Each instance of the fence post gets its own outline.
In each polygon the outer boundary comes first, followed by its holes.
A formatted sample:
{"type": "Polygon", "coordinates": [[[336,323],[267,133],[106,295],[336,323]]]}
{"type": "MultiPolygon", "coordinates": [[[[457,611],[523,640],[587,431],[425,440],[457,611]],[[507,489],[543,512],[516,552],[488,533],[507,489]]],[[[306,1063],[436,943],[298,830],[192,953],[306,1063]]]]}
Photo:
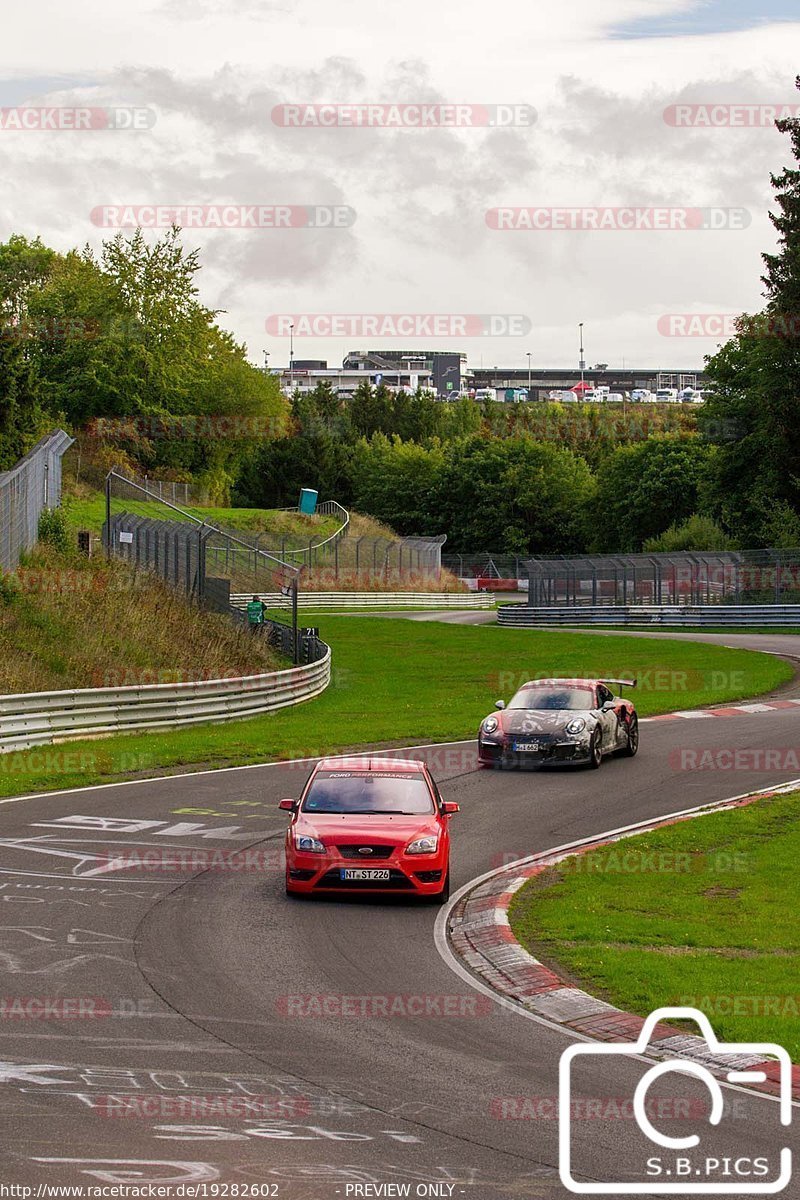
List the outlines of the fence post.
{"type": "Polygon", "coordinates": [[[109,561],[111,557],[111,487],[110,483],[111,477],[111,472],[106,476],[105,487],[106,530],[106,557],[109,561]]]}
{"type": "Polygon", "coordinates": [[[293,663],[298,666],[299,660],[300,647],[298,633],[298,578],[296,574],[292,582],[291,591],[292,625],[293,649],[293,663]]]}
{"type": "Polygon", "coordinates": [[[205,594],[205,540],[203,534],[205,526],[203,523],[198,530],[198,599],[201,601],[205,594]]]}

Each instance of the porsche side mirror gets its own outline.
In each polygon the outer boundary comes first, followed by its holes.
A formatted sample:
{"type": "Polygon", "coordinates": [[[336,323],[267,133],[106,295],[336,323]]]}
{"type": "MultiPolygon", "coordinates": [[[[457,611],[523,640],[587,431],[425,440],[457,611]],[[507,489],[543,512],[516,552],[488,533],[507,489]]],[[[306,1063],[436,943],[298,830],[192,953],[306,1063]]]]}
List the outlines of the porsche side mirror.
{"type": "Polygon", "coordinates": [[[505,709],[506,705],[503,700],[499,700],[495,702],[495,708],[499,710],[505,709]]]}
{"type": "Polygon", "coordinates": [[[278,807],[282,810],[293,812],[295,811],[297,805],[297,801],[290,799],[280,799],[278,807]]]}
{"type": "Polygon", "coordinates": [[[613,710],[615,707],[615,701],[611,700],[612,701],[606,701],[602,706],[602,710],[600,711],[607,712],[613,710]]]}
{"type": "Polygon", "coordinates": [[[460,811],[460,807],[458,803],[445,801],[442,806],[442,811],[445,816],[449,816],[454,815],[460,811]]]}

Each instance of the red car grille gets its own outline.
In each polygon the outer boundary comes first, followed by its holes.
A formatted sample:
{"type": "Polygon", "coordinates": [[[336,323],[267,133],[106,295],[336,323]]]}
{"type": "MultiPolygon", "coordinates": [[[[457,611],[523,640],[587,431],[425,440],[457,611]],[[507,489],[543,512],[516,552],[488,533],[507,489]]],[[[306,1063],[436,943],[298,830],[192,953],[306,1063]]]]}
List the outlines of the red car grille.
{"type": "Polygon", "coordinates": [[[342,857],[350,859],[361,859],[368,865],[367,860],[377,860],[390,858],[397,847],[390,845],[377,845],[365,843],[340,845],[336,847],[342,857]],[[367,849],[370,853],[364,853],[367,849]]]}

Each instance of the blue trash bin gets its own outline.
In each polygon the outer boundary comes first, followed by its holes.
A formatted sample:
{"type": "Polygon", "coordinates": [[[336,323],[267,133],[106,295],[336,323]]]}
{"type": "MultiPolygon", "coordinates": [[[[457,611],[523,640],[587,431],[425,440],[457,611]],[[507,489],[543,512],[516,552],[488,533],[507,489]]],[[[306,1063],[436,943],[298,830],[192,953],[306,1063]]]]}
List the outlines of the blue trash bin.
{"type": "Polygon", "coordinates": [[[318,491],[305,488],[301,490],[300,496],[299,511],[304,514],[313,515],[316,511],[318,496],[318,491]]]}

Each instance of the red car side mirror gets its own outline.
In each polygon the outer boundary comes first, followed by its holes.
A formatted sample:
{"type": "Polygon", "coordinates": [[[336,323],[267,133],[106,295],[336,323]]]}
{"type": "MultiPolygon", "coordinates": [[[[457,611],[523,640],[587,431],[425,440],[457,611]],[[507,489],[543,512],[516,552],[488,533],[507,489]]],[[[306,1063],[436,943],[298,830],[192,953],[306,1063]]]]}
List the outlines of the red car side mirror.
{"type": "Polygon", "coordinates": [[[443,804],[443,814],[446,816],[454,815],[460,811],[460,807],[458,803],[445,801],[443,804]]]}
{"type": "Polygon", "coordinates": [[[291,799],[280,799],[278,807],[282,810],[294,812],[298,801],[291,799]]]}

